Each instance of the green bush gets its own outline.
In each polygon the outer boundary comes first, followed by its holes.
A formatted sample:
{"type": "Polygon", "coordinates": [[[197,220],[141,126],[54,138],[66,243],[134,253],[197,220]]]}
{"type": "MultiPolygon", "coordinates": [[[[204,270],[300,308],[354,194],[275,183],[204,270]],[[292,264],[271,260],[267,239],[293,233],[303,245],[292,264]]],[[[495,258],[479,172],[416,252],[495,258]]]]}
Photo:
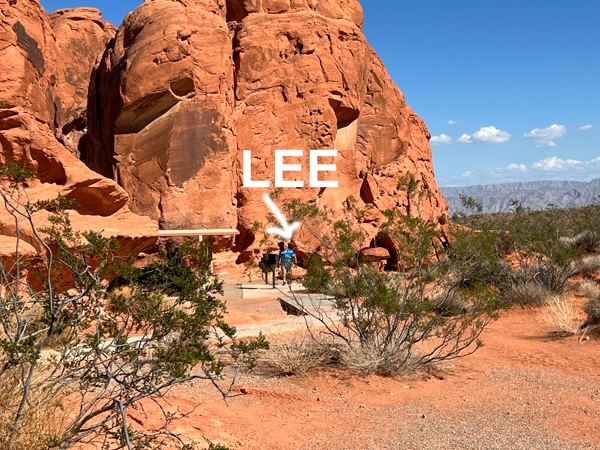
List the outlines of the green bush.
{"type": "Polygon", "coordinates": [[[75,205],[63,197],[34,204],[28,201],[23,184],[32,173],[12,163],[0,167],[2,176],[0,194],[7,212],[13,217],[19,242],[26,228],[44,251],[32,264],[17,251],[14,261],[0,263],[0,391],[0,448],[8,450],[60,449],[98,441],[121,448],[161,448],[168,444],[181,448],[191,448],[167,428],[175,417],[165,412],[163,426],[153,430],[136,430],[127,423],[127,409],[136,407],[144,399],[157,400],[170,388],[187,380],[202,379],[213,384],[224,397],[228,396],[235,378],[221,386],[224,362],[219,359],[210,341],[217,340],[219,351],[227,353],[237,366],[252,364],[255,352],[267,346],[265,340],[241,341],[235,340],[235,329],[224,323],[225,304],[215,296],[222,291],[221,283],[211,271],[210,254],[205,244],[188,242],[164,255],[164,261],[141,269],[132,266],[133,258],[120,254],[116,239],[104,237],[100,232],[76,232],[72,226],[67,211],[75,205]],[[41,210],[48,210],[50,225],[42,230],[36,227],[34,214],[41,210]],[[110,289],[106,289],[105,280],[117,277],[110,289]],[[163,302],[166,295],[174,296],[168,306],[163,302]],[[32,443],[31,430],[38,430],[32,443]]]}
{"type": "Polygon", "coordinates": [[[344,214],[333,215],[323,210],[309,210],[297,202],[288,202],[283,206],[290,217],[303,223],[304,235],[311,238],[296,243],[304,253],[313,254],[304,283],[310,291],[330,295],[335,299],[334,311],[321,310],[311,313],[323,326],[337,346],[342,364],[356,371],[390,374],[416,369],[422,366],[470,354],[482,345],[479,337],[485,326],[497,316],[496,311],[499,306],[497,291],[493,285],[497,272],[504,269],[496,253],[497,236],[456,228],[449,237],[438,224],[424,219],[420,214],[420,204],[432,194],[411,176],[400,180],[398,188],[408,193],[410,201],[408,208],[385,211],[386,222],[381,229],[397,249],[398,271],[380,272],[371,265],[358,259],[359,250],[369,245],[369,240],[361,225],[367,216],[366,207],[360,207],[359,202],[350,197],[344,203],[344,214]],[[444,247],[450,241],[449,249],[444,247]]]}

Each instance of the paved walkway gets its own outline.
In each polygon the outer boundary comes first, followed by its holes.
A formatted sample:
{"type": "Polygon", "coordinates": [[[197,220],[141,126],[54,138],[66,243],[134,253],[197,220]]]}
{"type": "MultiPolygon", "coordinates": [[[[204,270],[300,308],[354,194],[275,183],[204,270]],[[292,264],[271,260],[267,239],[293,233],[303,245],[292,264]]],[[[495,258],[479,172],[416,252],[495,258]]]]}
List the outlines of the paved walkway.
{"type": "Polygon", "coordinates": [[[339,317],[335,310],[333,298],[316,294],[309,295],[300,283],[294,283],[283,285],[279,284],[274,288],[269,284],[225,282],[223,299],[271,299],[280,303],[283,310],[291,316],[287,318],[236,325],[238,338],[258,336],[260,332],[265,335],[282,333],[304,329],[308,327],[324,325],[316,317],[324,319],[330,324],[339,323],[339,317]]]}
{"type": "Polygon", "coordinates": [[[233,299],[246,298],[250,299],[263,298],[276,298],[282,295],[288,295],[292,293],[304,293],[305,291],[304,287],[299,283],[294,283],[283,285],[279,283],[273,288],[272,284],[245,283],[232,281],[226,281],[223,286],[224,294],[221,298],[226,299],[233,299]]]}

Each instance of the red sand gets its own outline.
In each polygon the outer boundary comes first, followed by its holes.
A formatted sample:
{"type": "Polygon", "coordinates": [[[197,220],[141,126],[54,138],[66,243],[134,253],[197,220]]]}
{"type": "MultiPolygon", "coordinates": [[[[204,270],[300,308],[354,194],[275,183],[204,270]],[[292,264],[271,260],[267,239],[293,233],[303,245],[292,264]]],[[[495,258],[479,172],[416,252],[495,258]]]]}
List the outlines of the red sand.
{"type": "MultiPolygon", "coordinates": [[[[600,448],[600,339],[597,335],[580,342],[578,337],[562,337],[539,319],[537,309],[514,308],[488,327],[483,335],[485,346],[471,356],[450,362],[444,370],[429,379],[403,379],[357,375],[339,370],[318,370],[302,376],[275,377],[259,372],[242,376],[235,390],[241,395],[223,402],[210,385],[198,382],[177,387],[165,397],[170,404],[167,409],[189,415],[173,424],[172,430],[199,440],[206,438],[238,449],[268,449],[491,448],[600,448]]],[[[252,316],[268,318],[277,311],[271,300],[244,305],[244,300],[228,302],[232,317],[244,321],[252,316]]],[[[145,412],[135,412],[137,424],[151,428],[156,420],[154,408],[148,406],[145,412]]]]}

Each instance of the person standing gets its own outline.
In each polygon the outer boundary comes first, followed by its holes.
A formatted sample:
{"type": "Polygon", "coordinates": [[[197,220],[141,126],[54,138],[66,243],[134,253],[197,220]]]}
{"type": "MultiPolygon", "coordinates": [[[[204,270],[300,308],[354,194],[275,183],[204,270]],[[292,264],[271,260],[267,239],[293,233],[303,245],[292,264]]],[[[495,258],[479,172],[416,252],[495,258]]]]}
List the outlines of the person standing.
{"type": "Polygon", "coordinates": [[[296,256],[296,255],[286,242],[284,242],[279,254],[279,260],[278,262],[281,268],[283,281],[282,285],[286,285],[286,278],[288,273],[292,274],[291,273],[292,264],[296,256]]]}

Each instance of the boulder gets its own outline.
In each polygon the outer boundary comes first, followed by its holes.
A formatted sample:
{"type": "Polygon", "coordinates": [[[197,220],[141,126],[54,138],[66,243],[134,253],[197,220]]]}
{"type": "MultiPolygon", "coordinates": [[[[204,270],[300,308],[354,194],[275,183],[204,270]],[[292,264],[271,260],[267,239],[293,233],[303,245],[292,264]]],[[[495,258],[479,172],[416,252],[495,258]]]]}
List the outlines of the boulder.
{"type": "Polygon", "coordinates": [[[131,211],[159,220],[163,229],[195,228],[237,228],[237,217],[235,205],[236,187],[235,155],[237,150],[235,139],[232,39],[226,20],[219,9],[201,8],[202,2],[190,2],[189,6],[178,2],[158,1],[145,3],[126,17],[97,73],[98,82],[91,87],[95,98],[100,98],[100,105],[90,105],[89,114],[101,113],[89,127],[93,139],[85,161],[91,168],[107,176],[114,176],[131,196],[131,211]]]}
{"type": "Polygon", "coordinates": [[[34,247],[25,242],[21,241],[14,237],[0,235],[0,263],[5,270],[10,270],[12,266],[18,257],[20,261],[25,261],[33,259],[38,254],[34,247]]]}
{"type": "Polygon", "coordinates": [[[359,254],[359,258],[371,261],[377,261],[386,260],[390,258],[390,253],[386,248],[378,247],[372,248],[365,248],[360,250],[359,254]]]}

